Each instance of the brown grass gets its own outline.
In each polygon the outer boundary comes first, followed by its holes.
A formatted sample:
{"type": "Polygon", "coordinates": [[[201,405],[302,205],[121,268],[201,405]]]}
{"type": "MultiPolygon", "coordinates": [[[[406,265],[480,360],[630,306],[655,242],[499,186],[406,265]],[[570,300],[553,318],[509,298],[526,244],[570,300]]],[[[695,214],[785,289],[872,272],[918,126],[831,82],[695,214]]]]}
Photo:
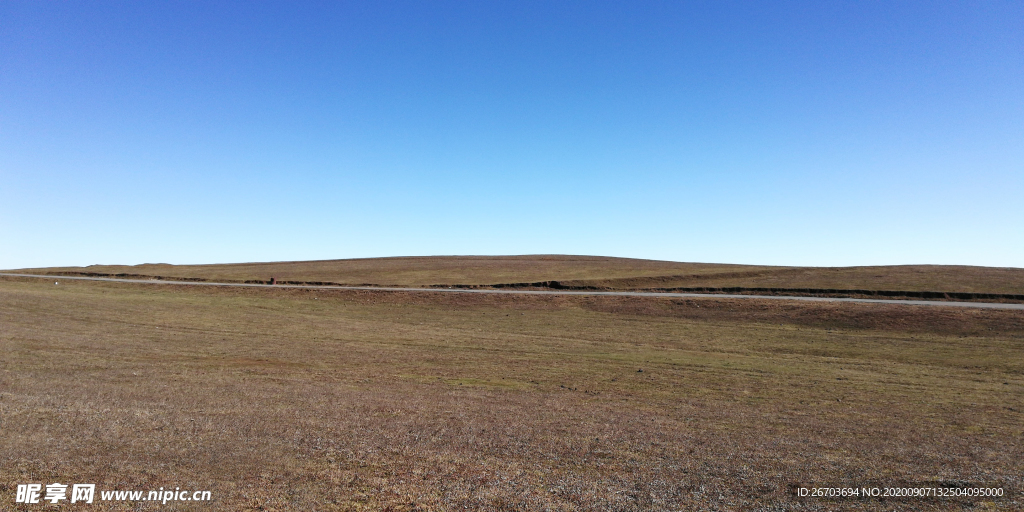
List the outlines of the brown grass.
{"type": "MultiPolygon", "coordinates": [[[[602,297],[527,297],[268,289],[228,289],[12,279],[0,279],[0,507],[11,507],[16,483],[93,482],[101,489],[154,489],[162,486],[213,490],[215,503],[202,505],[96,504],[88,510],[174,509],[179,510],[882,510],[1024,509],[1024,481],[1024,312],[859,304],[804,304],[784,301],[678,300],[602,297]],[[792,486],[900,484],[960,483],[1002,486],[1013,496],[999,500],[821,500],[793,497],[792,486]]],[[[55,509],[32,504],[23,510],[55,509]]]]}
{"type": "Polygon", "coordinates": [[[919,265],[861,267],[785,267],[689,263],[586,256],[535,255],[499,257],[415,257],[210,265],[176,265],[148,264],[132,266],[116,265],[27,269],[36,272],[75,272],[206,279],[212,281],[268,280],[274,276],[280,281],[318,282],[403,286],[459,285],[486,285],[556,281],[575,286],[594,286],[612,289],[638,289],[688,287],[816,288],[823,289],[921,291],[1024,294],[1024,269],[959,266],[919,265]]]}

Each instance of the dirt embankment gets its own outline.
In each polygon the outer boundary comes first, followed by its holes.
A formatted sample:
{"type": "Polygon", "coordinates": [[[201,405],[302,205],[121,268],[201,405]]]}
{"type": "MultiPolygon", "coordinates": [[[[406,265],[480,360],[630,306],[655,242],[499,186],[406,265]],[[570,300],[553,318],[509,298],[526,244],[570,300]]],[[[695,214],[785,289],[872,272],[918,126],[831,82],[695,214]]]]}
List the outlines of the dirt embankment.
{"type": "MultiPolygon", "coordinates": [[[[559,281],[555,280],[532,282],[483,284],[434,284],[425,286],[430,288],[536,290],[595,291],[732,294],[850,298],[929,299],[934,300],[1007,302],[1024,302],[1024,294],[944,291],[848,289],[828,288],[747,287],[741,286],[652,287],[642,285],[686,278],[702,278],[706,276],[659,276],[650,278],[637,278],[587,281],[583,280],[559,281]]],[[[181,277],[138,274],[58,271],[45,273],[47,275],[171,281],[212,282],[208,279],[197,277],[181,277]]],[[[378,283],[348,283],[325,281],[266,280],[218,280],[214,282],[253,284],[281,284],[305,286],[340,286],[383,287],[378,283]]],[[[730,273],[728,277],[733,278],[762,274],[757,272],[730,273]]],[[[391,287],[409,287],[401,285],[384,285],[391,287]]]]}
{"type": "Polygon", "coordinates": [[[196,277],[175,277],[154,275],[126,273],[109,273],[87,272],[59,271],[43,272],[42,275],[58,276],[81,277],[94,277],[105,278],[128,279],[151,280],[176,281],[199,282],[208,282],[208,279],[196,277]]]}
{"type": "Polygon", "coordinates": [[[935,291],[847,289],[815,288],[742,287],[646,287],[627,288],[554,281],[544,281],[532,283],[514,283],[487,285],[435,285],[435,287],[447,287],[473,289],[489,288],[502,289],[538,289],[592,291],[626,291],[680,293],[717,293],[763,295],[869,298],[894,298],[969,301],[974,300],[1024,302],[1024,294],[1013,294],[935,291]]]}

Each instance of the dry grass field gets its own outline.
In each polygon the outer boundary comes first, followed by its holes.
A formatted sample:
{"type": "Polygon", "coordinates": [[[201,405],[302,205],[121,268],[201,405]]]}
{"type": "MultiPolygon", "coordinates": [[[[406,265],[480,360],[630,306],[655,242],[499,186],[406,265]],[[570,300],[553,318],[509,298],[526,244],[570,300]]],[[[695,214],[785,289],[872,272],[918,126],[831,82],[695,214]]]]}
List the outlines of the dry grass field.
{"type": "MultiPolygon", "coordinates": [[[[749,300],[477,295],[433,293],[224,288],[0,278],[0,508],[19,510],[299,510],[1024,510],[1024,311],[749,300]],[[13,505],[17,483],[96,483],[98,489],[150,490],[162,487],[212,491],[213,503],[13,505]],[[999,499],[822,499],[795,497],[796,486],[900,485],[1001,486],[1009,496],[999,499]]],[[[499,276],[486,269],[416,271],[414,259],[387,262],[405,268],[386,284],[431,284],[444,279],[530,281],[535,276],[582,279],[596,276],[554,260],[550,268],[517,267],[499,276]]],[[[295,269],[295,279],[368,282],[373,272],[328,275],[333,261],[295,269]]],[[[209,279],[287,276],[283,270],[224,266],[209,279]]],[[[648,262],[648,276],[699,272],[648,262]]]]}
{"type": "Polygon", "coordinates": [[[275,276],[279,281],[320,282],[355,285],[363,284],[389,286],[486,285],[556,281],[571,286],[591,286],[616,290],[686,287],[756,287],[960,292],[1024,294],[1024,269],[958,266],[919,265],[859,267],[783,267],[689,263],[587,256],[533,255],[496,257],[412,257],[211,265],[181,265],[147,264],[133,266],[101,265],[26,270],[34,272],[58,272],[112,274],[226,281],[268,280],[275,276]]]}

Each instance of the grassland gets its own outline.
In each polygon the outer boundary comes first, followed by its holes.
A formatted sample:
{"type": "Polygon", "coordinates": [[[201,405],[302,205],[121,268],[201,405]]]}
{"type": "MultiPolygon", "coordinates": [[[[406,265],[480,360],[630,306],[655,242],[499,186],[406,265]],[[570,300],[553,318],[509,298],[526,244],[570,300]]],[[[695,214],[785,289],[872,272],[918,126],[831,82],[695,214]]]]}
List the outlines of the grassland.
{"type": "Polygon", "coordinates": [[[283,289],[232,289],[0,278],[0,495],[10,508],[16,483],[92,482],[102,489],[211,489],[214,504],[97,503],[88,510],[767,510],[1024,510],[1024,312],[949,308],[719,299],[680,300],[609,297],[516,297],[283,289]],[[794,497],[793,487],[820,485],[991,485],[1003,487],[1010,496],[999,500],[826,500],[794,497]]]}
{"type": "Polygon", "coordinates": [[[50,273],[125,274],[135,276],[234,281],[268,280],[273,276],[280,281],[333,283],[354,285],[419,286],[472,285],[479,286],[556,281],[568,286],[598,287],[613,290],[702,287],[801,288],[864,290],[929,291],[1011,294],[1024,294],[1024,269],[959,266],[918,265],[858,267],[788,267],[687,263],[619,258],[580,256],[535,255],[498,257],[415,257],[208,265],[181,265],[147,264],[133,266],[103,265],[25,270],[50,273]]]}

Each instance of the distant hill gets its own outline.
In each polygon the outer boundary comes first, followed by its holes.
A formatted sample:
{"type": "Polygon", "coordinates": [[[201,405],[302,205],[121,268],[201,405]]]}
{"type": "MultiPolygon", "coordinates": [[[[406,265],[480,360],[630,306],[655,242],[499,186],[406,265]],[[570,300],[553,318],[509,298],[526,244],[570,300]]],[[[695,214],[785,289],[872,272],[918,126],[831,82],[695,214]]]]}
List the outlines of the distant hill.
{"type": "Polygon", "coordinates": [[[795,267],[692,263],[591,256],[526,255],[522,256],[456,256],[404,257],[283,262],[197,265],[145,264],[131,266],[111,265],[25,269],[20,271],[61,275],[83,275],[235,282],[269,282],[273,276],[278,282],[417,287],[446,286],[475,287],[534,287],[625,290],[708,289],[741,289],[783,291],[862,291],[939,292],[981,294],[1024,294],[1024,269],[965,266],[919,265],[841,267],[795,267]]]}

